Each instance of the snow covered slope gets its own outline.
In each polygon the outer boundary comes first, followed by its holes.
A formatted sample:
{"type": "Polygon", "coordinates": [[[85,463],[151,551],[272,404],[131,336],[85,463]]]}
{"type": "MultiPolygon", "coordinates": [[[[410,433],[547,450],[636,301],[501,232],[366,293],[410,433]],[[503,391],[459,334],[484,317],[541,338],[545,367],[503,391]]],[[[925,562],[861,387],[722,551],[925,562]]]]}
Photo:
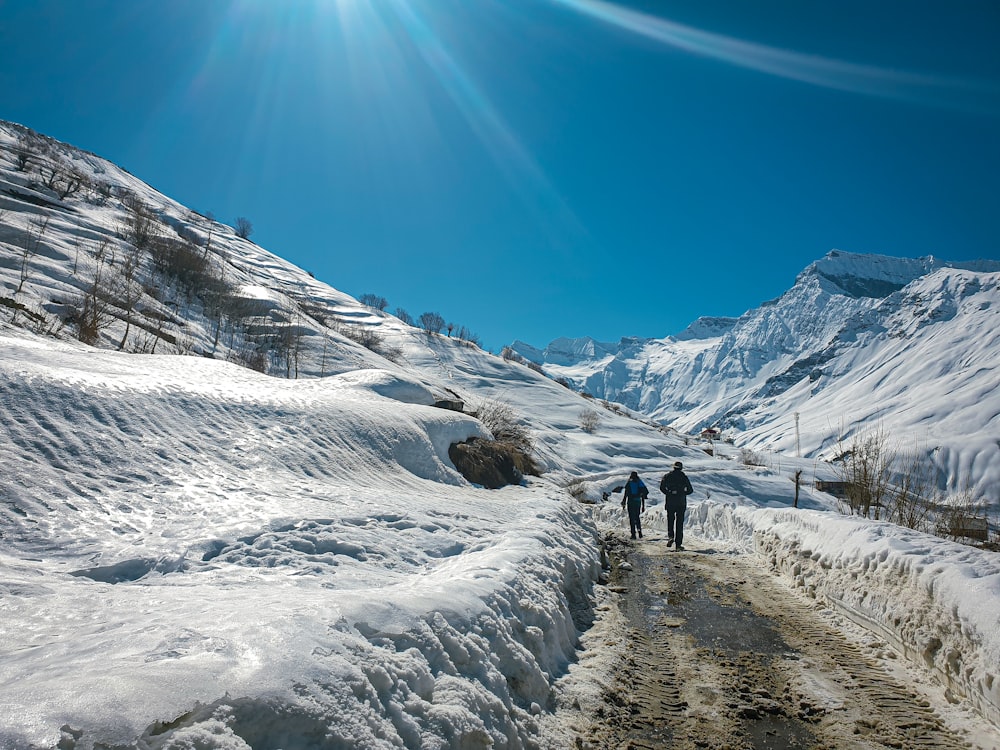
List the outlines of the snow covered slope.
{"type": "MultiPolygon", "coordinates": [[[[635,468],[650,480],[681,458],[694,480],[692,535],[763,553],[768,563],[816,595],[841,594],[842,606],[894,634],[939,674],[950,692],[996,723],[1000,714],[995,667],[1000,641],[995,625],[1000,579],[995,555],[865,520],[839,518],[832,498],[805,486],[799,511],[790,516],[792,473],[821,473],[818,462],[781,458],[762,468],[706,454],[656,426],[602,408],[531,369],[372,310],[210,220],[193,213],[100,158],[4,123],[0,129],[0,587],[0,750],[125,748],[148,750],[282,748],[557,748],[571,740],[559,717],[561,681],[571,672],[581,633],[594,622],[599,523],[621,523],[617,502],[580,504],[566,490],[573,483],[594,502],[635,468]],[[491,398],[508,404],[532,436],[544,476],[493,492],[471,484],[457,472],[447,453],[451,443],[487,433],[471,415],[433,406],[444,399],[475,407],[491,398]],[[593,430],[581,429],[582,415],[597,414],[593,430]],[[875,568],[909,575],[875,578],[875,568]],[[935,641],[936,626],[952,630],[935,641]]],[[[741,321],[701,320],[686,335],[662,342],[627,342],[628,351],[689,363],[681,382],[710,391],[697,376],[699,364],[745,324],[741,321]]],[[[926,323],[900,316],[897,330],[915,336],[943,316],[989,300],[981,275],[969,272],[965,286],[948,274],[926,292],[926,323]]],[[[652,498],[646,524],[663,527],[660,499],[652,498]]],[[[590,356],[616,358],[616,349],[589,343],[590,356]]],[[[861,325],[854,336],[878,335],[861,325]]]]}
{"type": "Polygon", "coordinates": [[[8,124],[0,130],[0,533],[0,748],[187,747],[313,747],[320,736],[324,747],[532,747],[542,743],[538,716],[553,709],[553,685],[574,659],[579,633],[594,619],[592,587],[601,569],[596,528],[565,484],[585,479],[592,498],[636,468],[653,472],[693,452],[651,426],[608,412],[595,435],[578,427],[589,401],[526,367],[484,352],[473,344],[424,332],[357,302],[217,224],[180,206],[104,160],[8,124]],[[447,453],[453,443],[489,433],[469,414],[433,406],[442,399],[472,408],[499,399],[527,426],[546,476],[495,492],[471,485],[455,469],[447,453]],[[35,161],[17,168],[26,142],[35,161]]]}
{"type": "Polygon", "coordinates": [[[904,446],[915,446],[937,465],[939,487],[954,490],[969,482],[989,501],[1000,497],[1000,389],[1000,264],[994,260],[947,264],[935,258],[903,259],[833,251],[803,271],[790,291],[735,320],[698,321],[680,336],[650,340],[623,339],[618,345],[559,339],[543,351],[515,344],[515,350],[553,374],[600,398],[616,402],[687,433],[714,426],[734,436],[742,446],[829,459],[856,434],[880,425],[904,446]],[[796,414],[800,422],[798,443],[795,431],[796,414]]]}

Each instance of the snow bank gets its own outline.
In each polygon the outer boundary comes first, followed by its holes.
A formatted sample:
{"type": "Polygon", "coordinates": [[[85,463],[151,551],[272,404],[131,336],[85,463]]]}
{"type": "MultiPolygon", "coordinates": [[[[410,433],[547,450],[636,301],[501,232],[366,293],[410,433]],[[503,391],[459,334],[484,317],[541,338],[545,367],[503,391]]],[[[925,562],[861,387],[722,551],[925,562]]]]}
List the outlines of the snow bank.
{"type": "Polygon", "coordinates": [[[751,547],[767,566],[810,595],[821,600],[888,641],[911,660],[931,670],[948,690],[964,698],[991,723],[1000,727],[1000,556],[885,523],[820,511],[761,508],[706,502],[690,507],[688,525],[694,533],[751,547]]]}
{"type": "Polygon", "coordinates": [[[126,746],[154,750],[229,750],[253,747],[427,748],[532,747],[539,743],[538,713],[552,708],[551,686],[574,658],[580,632],[592,619],[591,587],[601,571],[593,524],[563,490],[547,482],[490,492],[465,483],[446,457],[449,444],[484,432],[470,416],[429,406],[431,390],[413,377],[372,369],[307,382],[275,379],[222,362],[189,357],[114,354],[27,337],[0,336],[0,503],[4,548],[0,555],[0,749],[126,746]]]}

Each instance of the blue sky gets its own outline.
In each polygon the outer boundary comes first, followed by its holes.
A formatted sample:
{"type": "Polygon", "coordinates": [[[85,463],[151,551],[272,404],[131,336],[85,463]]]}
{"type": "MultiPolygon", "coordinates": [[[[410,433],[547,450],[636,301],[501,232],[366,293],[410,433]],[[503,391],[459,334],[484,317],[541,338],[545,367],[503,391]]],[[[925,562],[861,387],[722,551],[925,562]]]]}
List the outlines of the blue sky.
{"type": "Polygon", "coordinates": [[[632,0],[616,3],[581,0],[0,0],[0,116],[108,158],[178,201],[231,224],[238,215],[253,220],[256,242],[353,296],[374,292],[415,315],[432,310],[476,333],[493,351],[518,338],[541,347],[558,336],[660,337],[678,332],[700,315],[738,315],[783,292],[806,265],[832,249],[913,257],[931,254],[950,260],[1000,257],[1000,5],[992,0],[755,0],[632,0]]]}

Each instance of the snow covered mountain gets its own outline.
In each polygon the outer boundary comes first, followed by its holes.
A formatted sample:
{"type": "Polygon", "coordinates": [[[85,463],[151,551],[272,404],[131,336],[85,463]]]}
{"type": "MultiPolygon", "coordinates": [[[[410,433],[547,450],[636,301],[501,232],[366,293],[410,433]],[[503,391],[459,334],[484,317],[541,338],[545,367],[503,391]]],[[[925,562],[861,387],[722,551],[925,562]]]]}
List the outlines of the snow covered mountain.
{"type": "MultiPolygon", "coordinates": [[[[691,502],[691,546],[762,554],[776,575],[890,640],[938,685],[936,702],[960,703],[992,739],[999,724],[1000,568],[995,554],[887,523],[840,515],[834,498],[805,485],[799,508],[791,509],[790,469],[821,475],[818,462],[789,458],[779,467],[751,467],[687,444],[683,437],[595,404],[533,369],[482,351],[474,344],[426,332],[352,299],[219,224],[176,203],[110,163],[12,124],[0,123],[0,702],[0,750],[332,748],[562,748],[606,699],[597,686],[627,653],[628,635],[602,614],[600,535],[621,526],[620,506],[598,499],[634,469],[650,479],[681,458],[698,489],[691,502]],[[530,433],[543,475],[493,492],[466,480],[450,458],[451,445],[489,432],[467,409],[490,399],[507,403],[530,433]],[[584,634],[594,645],[585,668],[578,660],[584,634]],[[600,412],[593,430],[580,426],[587,411],[600,412]]],[[[800,295],[827,312],[797,321],[782,339],[788,363],[797,361],[796,339],[831,343],[885,339],[880,361],[893,368],[893,343],[907,349],[952,316],[964,333],[928,343],[955,347],[937,369],[897,382],[900,400],[917,391],[935,422],[957,410],[991,429],[995,278],[984,270],[938,269],[928,275],[899,272],[894,314],[859,296],[849,324],[839,297],[850,297],[826,276],[800,295]]],[[[594,360],[626,379],[641,357],[700,392],[699,403],[708,410],[714,386],[696,365],[707,360],[761,373],[787,372],[740,348],[752,340],[750,314],[739,320],[701,320],[681,336],[659,342],[564,342],[560,366],[583,377],[594,360]]],[[[858,399],[871,393],[868,348],[855,375],[845,354],[823,361],[817,381],[857,379],[858,399]]],[[[666,527],[659,502],[651,502],[644,527],[666,527]]],[[[760,328],[782,330],[781,316],[761,314],[760,328]]],[[[716,384],[715,393],[739,406],[738,394],[716,384]]],[[[804,385],[800,379],[778,395],[791,400],[804,385]]],[[[749,434],[758,414],[739,412],[749,434]]]]}
{"type": "Polygon", "coordinates": [[[932,257],[909,259],[833,251],[804,270],[785,294],[735,319],[700,319],[678,336],[646,340],[627,338],[614,345],[587,339],[557,339],[542,351],[519,342],[512,347],[522,356],[595,397],[610,400],[688,434],[712,426],[732,435],[741,446],[830,459],[844,441],[877,425],[889,431],[897,441],[926,453],[937,466],[939,486],[954,489],[970,482],[989,499],[1000,495],[1000,372],[1000,263],[993,261],[950,263],[932,257]]]}

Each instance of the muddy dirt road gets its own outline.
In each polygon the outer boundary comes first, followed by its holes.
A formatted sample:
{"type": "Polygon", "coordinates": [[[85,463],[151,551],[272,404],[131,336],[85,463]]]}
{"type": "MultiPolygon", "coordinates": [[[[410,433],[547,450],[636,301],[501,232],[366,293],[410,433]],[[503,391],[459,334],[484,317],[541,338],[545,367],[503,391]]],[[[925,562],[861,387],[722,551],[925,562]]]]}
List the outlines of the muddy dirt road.
{"type": "Polygon", "coordinates": [[[900,680],[817,613],[817,605],[791,592],[741,556],[706,549],[668,550],[663,543],[648,539],[632,547],[621,541],[610,551],[614,563],[610,583],[628,632],[630,647],[588,730],[575,738],[577,748],[648,748],[738,750],[911,748],[915,750],[977,747],[947,725],[905,679],[900,680]]]}

